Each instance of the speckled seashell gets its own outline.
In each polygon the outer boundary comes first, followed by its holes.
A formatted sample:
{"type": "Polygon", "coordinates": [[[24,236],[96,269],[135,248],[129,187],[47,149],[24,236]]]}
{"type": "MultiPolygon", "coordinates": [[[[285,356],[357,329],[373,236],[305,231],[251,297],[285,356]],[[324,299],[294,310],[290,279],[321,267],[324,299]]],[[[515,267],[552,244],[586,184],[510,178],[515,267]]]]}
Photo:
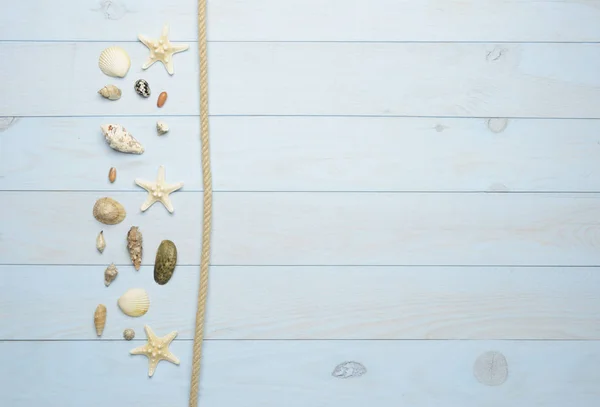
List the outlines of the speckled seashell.
{"type": "Polygon", "coordinates": [[[125,76],[130,68],[131,62],[130,58],[126,51],[122,48],[117,46],[112,46],[103,50],[99,59],[99,66],[102,72],[107,75],[113,77],[125,77],[125,76]]]}
{"type": "Polygon", "coordinates": [[[107,287],[115,280],[118,274],[118,270],[116,266],[112,263],[106,268],[104,275],[104,282],[107,287]]]}
{"type": "Polygon", "coordinates": [[[130,256],[132,263],[137,271],[139,270],[141,265],[143,249],[142,251],[142,241],[143,243],[142,235],[138,227],[134,226],[130,228],[130,229],[127,235],[127,246],[130,256]]]}
{"type": "Polygon", "coordinates": [[[97,335],[97,336],[101,336],[103,332],[105,325],[106,321],[107,311],[106,307],[102,304],[99,304],[96,309],[94,315],[94,323],[97,335]]]}
{"type": "Polygon", "coordinates": [[[135,82],[134,86],[134,90],[141,96],[145,98],[147,98],[151,95],[151,91],[149,85],[147,81],[143,79],[140,79],[135,82]]]}
{"type": "Polygon", "coordinates": [[[111,148],[117,151],[125,153],[140,154],[144,153],[144,148],[139,141],[134,138],[124,127],[118,124],[105,124],[100,126],[106,141],[111,148]]]}
{"type": "Polygon", "coordinates": [[[103,231],[101,231],[97,237],[96,241],[96,245],[97,249],[102,254],[106,246],[105,240],[103,235],[103,231]]]}
{"type": "Polygon", "coordinates": [[[117,86],[113,85],[106,85],[98,91],[99,94],[105,98],[109,99],[110,100],[117,100],[121,98],[122,92],[117,86]]]}
{"type": "Polygon", "coordinates": [[[125,340],[132,340],[135,336],[135,331],[132,329],[125,329],[123,333],[123,336],[125,340]]]}
{"type": "Polygon", "coordinates": [[[169,130],[168,124],[163,121],[157,121],[156,127],[159,136],[162,135],[166,134],[169,130]]]}
{"type": "Polygon", "coordinates": [[[124,208],[120,203],[113,199],[108,197],[104,197],[97,200],[93,208],[93,215],[95,219],[104,224],[110,225],[114,225],[119,223],[123,221],[126,216],[126,212],[124,208]]]}
{"type": "Polygon", "coordinates": [[[169,240],[163,240],[158,247],[155,260],[154,273],[154,280],[160,285],[166,284],[171,278],[174,272],[177,260],[177,250],[175,244],[169,240]]]}
{"type": "Polygon", "coordinates": [[[126,315],[134,317],[138,317],[144,315],[148,311],[150,303],[149,298],[145,290],[140,288],[134,288],[136,289],[131,289],[124,293],[118,300],[118,306],[126,315]]]}

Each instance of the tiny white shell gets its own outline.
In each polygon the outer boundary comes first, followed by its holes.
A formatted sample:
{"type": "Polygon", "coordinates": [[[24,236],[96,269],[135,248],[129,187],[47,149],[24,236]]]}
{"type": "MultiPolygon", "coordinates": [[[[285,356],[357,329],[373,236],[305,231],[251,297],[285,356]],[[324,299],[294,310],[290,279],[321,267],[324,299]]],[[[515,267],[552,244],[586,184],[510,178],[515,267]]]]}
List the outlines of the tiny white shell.
{"type": "Polygon", "coordinates": [[[135,288],[129,290],[122,295],[118,300],[118,306],[126,315],[134,317],[138,317],[143,315],[149,310],[150,301],[146,291],[140,288],[135,288]]]}
{"type": "Polygon", "coordinates": [[[96,241],[96,245],[97,249],[100,253],[102,253],[106,246],[105,240],[103,235],[103,231],[101,231],[97,237],[96,241]]]}
{"type": "Polygon", "coordinates": [[[156,126],[158,134],[158,135],[162,135],[166,134],[169,130],[168,124],[163,121],[157,121],[156,126]]]}
{"type": "Polygon", "coordinates": [[[102,72],[107,75],[113,77],[125,77],[125,76],[130,68],[131,62],[129,55],[127,53],[122,47],[112,46],[103,50],[100,56],[98,64],[102,72]]]}

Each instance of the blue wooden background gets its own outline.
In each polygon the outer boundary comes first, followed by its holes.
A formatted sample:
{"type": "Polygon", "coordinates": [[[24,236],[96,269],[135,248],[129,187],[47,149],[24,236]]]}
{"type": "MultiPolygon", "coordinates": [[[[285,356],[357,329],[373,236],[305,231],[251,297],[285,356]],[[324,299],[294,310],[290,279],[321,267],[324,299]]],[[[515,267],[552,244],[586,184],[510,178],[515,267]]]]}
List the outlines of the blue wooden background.
{"type": "MultiPolygon", "coordinates": [[[[532,407],[598,407],[600,396],[600,1],[400,0],[210,0],[209,5],[210,103],[214,184],[214,237],[200,405],[204,407],[399,407],[532,407]],[[505,355],[509,375],[501,385],[490,386],[473,372],[476,359],[490,350],[505,355]],[[368,370],[363,376],[343,379],[331,375],[337,364],[356,361],[368,370]]],[[[0,286],[0,405],[13,407],[52,406],[187,406],[201,239],[201,202],[196,2],[189,0],[66,0],[60,3],[28,0],[9,3],[0,15],[0,286]],[[171,24],[171,41],[190,43],[190,50],[174,56],[175,76],[171,77],[159,63],[144,71],[140,68],[149,53],[136,35],[159,36],[163,23],[171,24]],[[180,367],[162,361],[152,379],[147,377],[147,359],[128,352],[144,342],[143,324],[149,324],[158,335],[180,332],[171,349],[181,360],[180,367]],[[133,183],[134,178],[154,179],[159,165],[166,165],[167,181],[186,183],[173,197],[173,216],[158,204],[142,214],[139,209],[147,194],[133,183]],[[147,149],[141,157],[112,152],[102,138],[100,124],[122,123],[147,149]],[[173,279],[164,287],[153,282],[152,271],[155,250],[163,238],[176,242],[180,259],[173,279]],[[100,51],[117,44],[129,52],[133,65],[124,80],[106,77],[97,67],[100,51]],[[123,315],[115,304],[120,295],[133,286],[146,288],[151,298],[150,312],[137,320],[123,315]],[[127,219],[117,226],[100,225],[91,215],[95,200],[108,195],[125,204],[127,219]],[[130,264],[124,239],[131,225],[139,226],[144,238],[143,268],[137,273],[130,264]],[[101,339],[94,334],[93,312],[99,302],[108,305],[108,323],[101,339]],[[118,102],[103,100],[96,91],[110,82],[124,91],[118,102]],[[149,81],[153,95],[148,101],[133,93],[133,83],[141,77],[149,81]],[[103,270],[114,261],[120,274],[108,289],[103,283],[103,270]],[[95,237],[103,229],[108,245],[103,255],[95,251],[95,237]],[[160,119],[170,124],[171,132],[158,138],[154,125],[160,119]],[[163,109],[155,107],[156,96],[165,89],[170,95],[163,109]],[[121,339],[124,328],[134,328],[137,335],[131,343],[121,339]],[[111,165],[118,169],[117,181],[110,185],[106,175],[111,165]]]]}

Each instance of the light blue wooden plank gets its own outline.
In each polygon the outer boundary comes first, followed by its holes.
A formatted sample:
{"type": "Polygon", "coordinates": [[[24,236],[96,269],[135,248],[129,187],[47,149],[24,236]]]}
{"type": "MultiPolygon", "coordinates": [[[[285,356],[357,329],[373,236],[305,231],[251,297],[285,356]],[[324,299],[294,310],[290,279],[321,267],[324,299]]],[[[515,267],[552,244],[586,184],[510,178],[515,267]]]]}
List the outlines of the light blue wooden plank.
{"type": "MultiPolygon", "coordinates": [[[[580,407],[596,407],[600,392],[599,383],[600,342],[506,341],[368,341],[242,341],[209,341],[205,344],[204,361],[200,389],[200,405],[208,407],[233,407],[242,405],[249,407],[362,406],[393,407],[405,404],[418,407],[442,406],[455,407],[500,407],[504,406],[525,407],[540,405],[547,407],[561,407],[571,404],[580,407]],[[480,383],[473,375],[473,362],[484,352],[495,351],[504,354],[508,364],[508,378],[501,386],[488,386],[480,383]],[[368,371],[363,376],[346,379],[333,378],[332,373],[337,364],[353,360],[364,365],[368,371]]],[[[109,405],[185,406],[188,398],[192,341],[175,341],[170,349],[181,359],[180,367],[162,361],[152,379],[147,377],[147,359],[142,356],[129,356],[129,350],[140,345],[142,341],[62,342],[4,342],[0,344],[0,363],[7,368],[0,370],[4,390],[0,394],[0,404],[13,407],[29,407],[40,403],[53,406],[85,405],[91,407],[101,407],[109,405]]],[[[168,333],[157,330],[159,335],[168,333]]]]}
{"type": "MultiPolygon", "coordinates": [[[[600,31],[597,23],[600,19],[600,4],[597,0],[575,1],[527,1],[505,2],[490,0],[465,1],[453,0],[438,0],[423,2],[404,0],[371,0],[367,2],[340,0],[256,0],[250,1],[228,0],[208,1],[209,39],[216,41],[463,41],[599,41],[600,31]]],[[[174,38],[190,41],[196,40],[196,3],[189,0],[166,0],[142,3],[134,0],[64,1],[60,7],[50,7],[42,0],[11,3],[10,11],[0,16],[0,40],[103,40],[120,41],[135,40],[138,33],[149,33],[159,30],[163,22],[171,22],[174,38]]]]}
{"type": "MultiPolygon", "coordinates": [[[[211,260],[214,265],[499,265],[596,266],[600,264],[597,233],[600,216],[600,198],[597,193],[567,194],[355,193],[215,193],[213,241],[211,260]]],[[[133,224],[141,228],[146,246],[151,254],[163,239],[171,239],[177,244],[180,264],[199,264],[201,240],[201,216],[202,194],[198,192],[176,192],[171,196],[176,211],[171,215],[158,203],[142,214],[139,209],[148,194],[141,192],[116,192],[110,195],[124,205],[129,215],[120,225],[102,225],[92,217],[92,209],[97,199],[107,195],[103,192],[1,192],[0,197],[4,210],[0,211],[2,238],[0,257],[1,264],[85,264],[106,265],[107,261],[124,264],[129,262],[125,244],[126,233],[133,224]],[[107,243],[105,254],[100,256],[95,247],[95,238],[104,229],[107,243]]],[[[171,172],[167,169],[167,182],[187,181],[184,175],[171,172]]],[[[143,264],[152,264],[153,258],[145,255],[143,264]]]]}
{"type": "MultiPolygon", "coordinates": [[[[600,288],[600,268],[375,267],[215,267],[211,269],[206,328],[207,338],[214,339],[600,339],[600,305],[597,299],[600,288]]],[[[133,328],[140,331],[145,323],[163,331],[178,330],[182,339],[193,339],[199,266],[178,266],[169,284],[160,286],[153,281],[153,267],[143,267],[137,273],[132,266],[118,265],[119,275],[108,288],[103,285],[104,266],[0,266],[0,340],[63,339],[97,339],[92,318],[97,305],[101,303],[107,307],[108,317],[102,339],[120,339],[125,328],[133,328]],[[135,287],[147,289],[151,303],[148,313],[139,319],[122,314],[116,301],[127,289],[135,287]]],[[[148,249],[146,256],[153,257],[154,253],[148,249]]]]}
{"type": "MultiPolygon", "coordinates": [[[[600,53],[600,44],[513,44],[471,43],[212,43],[209,50],[210,113],[214,115],[368,115],[401,116],[600,118],[600,53]]],[[[174,57],[175,75],[171,78],[158,63],[142,73],[141,66],[147,58],[148,49],[140,43],[121,44],[132,56],[132,68],[125,79],[115,80],[104,75],[97,66],[98,56],[109,43],[0,43],[0,58],[12,61],[0,67],[0,76],[13,79],[4,84],[0,108],[3,116],[55,116],[149,114],[158,115],[199,114],[197,51],[193,48],[174,57]],[[123,87],[125,94],[117,103],[105,100],[95,93],[108,82],[123,87]],[[133,84],[140,77],[147,79],[154,93],[149,100],[134,94],[133,84]],[[156,97],[163,90],[169,91],[169,99],[162,109],[156,108],[156,97]],[[44,75],[39,75],[39,67],[31,60],[44,61],[44,75]],[[19,76],[14,76],[18,66],[19,76]]]]}
{"type": "MultiPolygon", "coordinates": [[[[211,121],[213,185],[215,191],[553,191],[600,192],[600,168],[597,164],[599,120],[398,118],[350,117],[213,117],[211,121]],[[368,145],[362,142],[368,133],[368,145]]],[[[154,173],[158,164],[164,164],[170,173],[186,177],[185,191],[201,191],[199,121],[197,117],[169,117],[170,132],[161,138],[156,135],[154,117],[90,117],[84,118],[36,118],[4,119],[4,131],[0,132],[0,190],[62,190],[137,191],[132,179],[154,173]],[[109,149],[98,126],[109,122],[121,123],[142,142],[146,150],[142,156],[122,154],[109,149]],[[115,184],[108,183],[107,172],[112,165],[119,171],[115,184]]]]}

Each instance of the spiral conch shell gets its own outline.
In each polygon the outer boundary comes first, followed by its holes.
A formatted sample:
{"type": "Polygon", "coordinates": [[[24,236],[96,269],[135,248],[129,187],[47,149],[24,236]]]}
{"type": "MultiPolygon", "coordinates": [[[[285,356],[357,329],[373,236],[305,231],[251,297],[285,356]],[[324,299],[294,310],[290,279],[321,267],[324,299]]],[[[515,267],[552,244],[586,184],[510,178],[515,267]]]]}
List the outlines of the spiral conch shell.
{"type": "Polygon", "coordinates": [[[144,152],[143,146],[122,126],[118,124],[103,124],[101,128],[106,141],[112,149],[125,153],[140,154],[144,152]]]}
{"type": "Polygon", "coordinates": [[[131,62],[130,58],[126,51],[123,48],[115,46],[111,46],[103,50],[99,59],[99,67],[104,74],[113,77],[125,77],[125,76],[130,68],[131,62]]]}
{"type": "Polygon", "coordinates": [[[106,306],[102,304],[99,304],[96,309],[94,315],[94,323],[97,335],[97,336],[101,336],[105,327],[107,312],[106,306]]]}
{"type": "Polygon", "coordinates": [[[126,212],[124,208],[120,203],[113,199],[108,197],[104,197],[97,200],[93,208],[93,215],[95,219],[102,223],[109,225],[114,225],[119,223],[123,221],[126,216],[126,212]]]}
{"type": "Polygon", "coordinates": [[[127,291],[118,299],[118,305],[121,310],[127,315],[133,317],[138,317],[144,315],[148,311],[150,303],[147,293],[144,289],[139,288],[135,288],[127,291]]]}
{"type": "Polygon", "coordinates": [[[136,270],[140,269],[142,257],[142,235],[138,227],[132,226],[129,231],[127,235],[127,246],[130,256],[132,262],[136,270]]]}
{"type": "Polygon", "coordinates": [[[120,99],[122,92],[117,86],[113,85],[106,85],[98,91],[99,94],[105,98],[109,99],[110,100],[116,100],[120,99]]]}
{"type": "Polygon", "coordinates": [[[107,287],[115,280],[118,274],[118,270],[114,263],[111,263],[106,269],[104,275],[104,282],[107,287]]]}

